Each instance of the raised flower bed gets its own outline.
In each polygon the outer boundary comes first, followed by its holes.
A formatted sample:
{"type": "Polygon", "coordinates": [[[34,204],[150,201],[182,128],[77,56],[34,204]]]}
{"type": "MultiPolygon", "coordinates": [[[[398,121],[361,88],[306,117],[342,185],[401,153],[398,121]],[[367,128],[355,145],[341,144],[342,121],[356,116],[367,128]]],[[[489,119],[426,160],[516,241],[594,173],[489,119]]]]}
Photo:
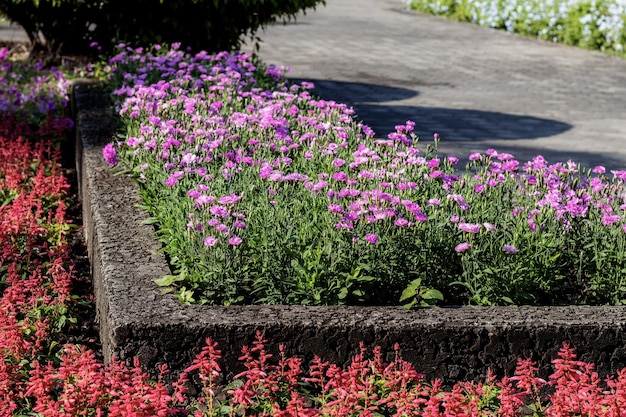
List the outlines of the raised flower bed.
{"type": "Polygon", "coordinates": [[[587,348],[581,358],[596,363],[601,374],[621,369],[625,361],[623,334],[626,318],[622,307],[592,306],[454,307],[407,310],[400,307],[266,305],[240,305],[224,306],[182,305],[174,294],[162,294],[154,281],[172,273],[145,211],[139,208],[143,203],[138,196],[138,185],[124,175],[115,175],[102,156],[102,151],[116,133],[111,105],[106,93],[92,84],[76,84],[74,92],[79,151],[81,184],[85,213],[85,226],[97,288],[96,292],[105,357],[131,358],[137,356],[148,369],[157,369],[156,364],[167,362],[176,375],[202,347],[207,336],[230,349],[224,355],[226,372],[236,372],[239,366],[236,362],[238,347],[249,344],[255,330],[263,330],[268,339],[286,341],[289,351],[311,357],[314,353],[332,362],[347,363],[360,342],[378,344],[387,352],[392,352],[395,342],[400,344],[404,358],[412,362],[429,378],[436,377],[473,379],[483,377],[489,368],[498,373],[512,372],[518,357],[534,357],[546,365],[564,341],[587,348]]]}

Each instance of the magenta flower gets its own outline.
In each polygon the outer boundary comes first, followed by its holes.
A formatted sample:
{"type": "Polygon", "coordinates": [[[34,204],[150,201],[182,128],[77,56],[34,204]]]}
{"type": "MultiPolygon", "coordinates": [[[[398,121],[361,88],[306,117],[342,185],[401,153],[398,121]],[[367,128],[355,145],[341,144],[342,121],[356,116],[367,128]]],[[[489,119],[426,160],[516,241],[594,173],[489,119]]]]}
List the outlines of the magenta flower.
{"type": "Polygon", "coordinates": [[[486,222],[482,224],[484,226],[486,230],[492,231],[496,231],[497,230],[495,226],[492,224],[488,222],[486,222]]]}
{"type": "Polygon", "coordinates": [[[214,246],[217,242],[218,241],[216,237],[211,235],[212,236],[207,236],[204,240],[204,244],[205,246],[210,247],[214,246]]]}
{"type": "Polygon", "coordinates": [[[517,249],[514,246],[505,244],[502,248],[503,251],[508,253],[513,254],[517,253],[517,249]]]}
{"type": "Polygon", "coordinates": [[[378,241],[378,236],[375,234],[366,234],[365,236],[365,240],[372,244],[376,244],[378,241]]]}
{"type": "Polygon", "coordinates": [[[441,200],[440,200],[436,198],[432,198],[427,201],[427,206],[438,206],[442,204],[441,200]]]}
{"type": "Polygon", "coordinates": [[[229,239],[229,244],[235,246],[239,245],[242,243],[242,239],[241,238],[237,236],[234,236],[229,239]]]}
{"type": "Polygon", "coordinates": [[[471,233],[475,234],[479,232],[482,226],[481,224],[473,224],[462,222],[457,224],[457,226],[460,230],[471,233]]]}
{"type": "Polygon", "coordinates": [[[103,149],[103,154],[104,158],[108,165],[113,166],[117,164],[118,163],[118,159],[115,148],[112,143],[108,143],[103,149]]]}
{"type": "Polygon", "coordinates": [[[400,217],[394,221],[394,224],[398,227],[403,227],[408,225],[409,223],[409,221],[407,219],[400,217]]]}
{"type": "Polygon", "coordinates": [[[329,212],[341,214],[345,211],[343,209],[340,205],[336,204],[329,204],[328,207],[327,206],[329,212]]]}
{"type": "Polygon", "coordinates": [[[212,205],[209,210],[212,215],[223,217],[227,217],[229,213],[227,209],[225,207],[217,205],[212,205]]]}
{"type": "Polygon", "coordinates": [[[626,180],[626,171],[624,170],[613,170],[610,172],[612,172],[615,178],[622,180],[626,180]]]}
{"type": "Polygon", "coordinates": [[[234,194],[230,194],[230,195],[222,197],[218,200],[218,203],[223,205],[232,204],[236,203],[241,200],[242,197],[234,194]]]}
{"type": "Polygon", "coordinates": [[[604,174],[606,172],[606,168],[603,166],[597,166],[593,168],[593,172],[597,174],[604,174]]]}
{"type": "Polygon", "coordinates": [[[601,221],[603,225],[608,226],[609,226],[619,221],[620,220],[620,216],[618,215],[612,215],[606,214],[602,217],[601,221]]]}
{"type": "Polygon", "coordinates": [[[229,227],[223,224],[218,224],[215,226],[215,230],[222,233],[228,233],[229,231],[229,227]]]}
{"type": "Polygon", "coordinates": [[[463,242],[459,244],[454,248],[455,252],[460,253],[467,251],[471,246],[470,244],[466,242],[463,242]]]}

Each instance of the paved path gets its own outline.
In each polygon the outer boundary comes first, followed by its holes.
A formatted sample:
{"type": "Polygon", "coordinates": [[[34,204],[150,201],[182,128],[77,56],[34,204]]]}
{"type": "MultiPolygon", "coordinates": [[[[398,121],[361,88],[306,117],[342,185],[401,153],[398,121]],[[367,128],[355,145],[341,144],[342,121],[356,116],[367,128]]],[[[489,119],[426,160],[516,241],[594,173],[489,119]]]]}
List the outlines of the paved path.
{"type": "Polygon", "coordinates": [[[29,41],[28,37],[26,33],[22,28],[22,27],[14,23],[10,23],[3,20],[0,24],[0,43],[4,43],[27,42],[29,41]]]}
{"type": "Polygon", "coordinates": [[[573,160],[587,167],[602,164],[611,169],[626,169],[626,60],[606,56],[600,53],[512,35],[502,32],[408,11],[401,0],[327,0],[327,4],[300,16],[295,23],[274,25],[259,34],[262,40],[259,54],[264,62],[291,67],[290,78],[315,82],[317,95],[353,106],[360,118],[382,136],[392,131],[394,126],[408,120],[416,121],[416,131],[422,140],[431,140],[435,132],[443,137],[441,149],[444,153],[465,157],[472,151],[484,151],[490,147],[511,153],[524,162],[541,153],[551,162],[573,160]]]}

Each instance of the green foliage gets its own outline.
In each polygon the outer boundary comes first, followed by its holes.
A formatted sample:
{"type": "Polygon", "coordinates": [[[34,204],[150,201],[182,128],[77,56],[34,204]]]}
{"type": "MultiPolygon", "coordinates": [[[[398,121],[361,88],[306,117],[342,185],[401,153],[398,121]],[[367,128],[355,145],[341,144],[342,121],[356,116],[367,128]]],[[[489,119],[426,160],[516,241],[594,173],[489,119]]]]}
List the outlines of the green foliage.
{"type": "Polygon", "coordinates": [[[399,301],[404,302],[409,301],[403,305],[406,308],[410,308],[417,305],[418,306],[425,307],[434,305],[439,301],[443,301],[443,294],[439,291],[435,289],[425,287],[421,285],[421,279],[418,278],[410,283],[403,291],[399,301]]]}
{"type": "Polygon", "coordinates": [[[236,49],[249,37],[256,39],[257,45],[260,39],[253,37],[258,30],[271,23],[295,19],[298,13],[325,3],[325,0],[135,0],[128,1],[114,0],[97,1],[92,0],[0,0],[0,13],[23,26],[28,34],[35,48],[59,54],[84,55],[93,55],[99,52],[89,46],[93,41],[100,46],[100,53],[109,53],[117,43],[124,42],[130,45],[146,45],[178,42],[194,50],[206,50],[212,52],[236,49]]]}
{"type": "Polygon", "coordinates": [[[626,43],[626,22],[625,3],[614,0],[497,0],[405,0],[409,7],[417,11],[443,16],[450,19],[475,23],[480,25],[560,43],[590,49],[603,51],[612,55],[624,56],[626,43]]]}

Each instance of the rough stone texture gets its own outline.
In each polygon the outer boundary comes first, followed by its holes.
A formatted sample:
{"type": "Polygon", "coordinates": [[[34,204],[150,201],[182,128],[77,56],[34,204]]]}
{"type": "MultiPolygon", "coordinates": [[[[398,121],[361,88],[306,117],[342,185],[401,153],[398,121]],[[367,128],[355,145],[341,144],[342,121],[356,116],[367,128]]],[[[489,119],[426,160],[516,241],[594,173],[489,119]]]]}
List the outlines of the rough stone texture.
{"type": "Polygon", "coordinates": [[[347,364],[362,340],[369,347],[379,345],[391,356],[395,342],[400,344],[403,357],[411,362],[429,378],[441,377],[446,381],[483,378],[489,368],[500,374],[512,374],[517,357],[531,357],[539,361],[544,376],[549,375],[551,362],[564,341],[576,348],[583,360],[595,362],[601,375],[626,367],[625,327],[626,311],[623,307],[471,307],[422,309],[407,311],[401,308],[268,306],[181,306],[173,296],[161,296],[153,280],[170,272],[150,226],[141,224],[146,215],[138,207],[137,185],[123,175],[115,175],[102,159],[102,146],[114,136],[115,125],[107,97],[96,84],[78,81],[73,90],[74,106],[77,123],[77,160],[84,214],[84,226],[93,273],[97,307],[105,358],[116,357],[130,361],[135,355],[153,376],[157,365],[164,362],[171,366],[173,378],[191,362],[209,336],[218,342],[225,355],[224,367],[227,374],[241,370],[236,360],[242,346],[252,341],[256,330],[264,331],[274,350],[279,342],[286,343],[289,352],[311,358],[314,353],[331,362],[347,364]]]}

